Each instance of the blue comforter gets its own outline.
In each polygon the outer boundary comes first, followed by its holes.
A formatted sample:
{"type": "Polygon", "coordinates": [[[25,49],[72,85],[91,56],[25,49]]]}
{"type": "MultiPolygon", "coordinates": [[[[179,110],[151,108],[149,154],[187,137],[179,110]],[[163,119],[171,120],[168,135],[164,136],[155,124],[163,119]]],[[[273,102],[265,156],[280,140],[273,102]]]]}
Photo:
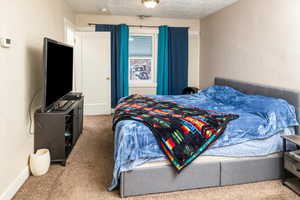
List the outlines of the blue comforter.
{"type": "MultiPolygon", "coordinates": [[[[194,106],[202,109],[241,115],[240,118],[229,123],[225,131],[211,148],[216,148],[225,147],[230,145],[234,145],[253,140],[269,138],[285,128],[298,125],[294,107],[286,102],[286,100],[256,95],[246,95],[232,88],[224,86],[213,86],[196,94],[190,95],[162,96],[152,96],[152,97],[176,102],[176,103],[194,106]]],[[[115,165],[112,184],[109,188],[111,190],[117,186],[121,171],[131,170],[135,167],[148,161],[159,160],[165,157],[150,129],[140,122],[129,120],[118,122],[115,131],[115,154],[114,152],[115,165]]]]}

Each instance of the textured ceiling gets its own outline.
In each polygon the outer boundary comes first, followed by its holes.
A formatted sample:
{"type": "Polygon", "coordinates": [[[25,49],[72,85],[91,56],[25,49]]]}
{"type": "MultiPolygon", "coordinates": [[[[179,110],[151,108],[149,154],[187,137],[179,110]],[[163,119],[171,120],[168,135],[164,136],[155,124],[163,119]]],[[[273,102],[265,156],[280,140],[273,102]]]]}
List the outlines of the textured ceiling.
{"type": "Polygon", "coordinates": [[[78,13],[82,13],[101,14],[100,9],[104,8],[108,9],[108,13],[112,15],[123,15],[127,16],[148,15],[155,17],[185,18],[202,18],[216,12],[221,9],[230,5],[238,1],[239,0],[160,0],[159,4],[156,8],[152,9],[147,9],[141,4],[141,0],[66,0],[74,10],[78,13]]]}

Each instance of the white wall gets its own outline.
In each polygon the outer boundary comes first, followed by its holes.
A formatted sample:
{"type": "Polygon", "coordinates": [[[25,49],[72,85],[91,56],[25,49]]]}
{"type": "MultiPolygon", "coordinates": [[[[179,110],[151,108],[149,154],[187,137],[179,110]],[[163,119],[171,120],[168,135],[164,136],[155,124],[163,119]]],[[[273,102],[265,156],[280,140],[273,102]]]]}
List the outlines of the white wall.
{"type": "Polygon", "coordinates": [[[164,18],[160,18],[154,17],[146,18],[142,20],[137,17],[127,16],[105,15],[96,15],[82,14],[78,14],[80,15],[76,15],[76,25],[84,27],[88,25],[88,23],[110,24],[119,24],[124,23],[130,25],[128,24],[156,26],[163,25],[167,25],[177,27],[181,27],[179,26],[185,27],[189,26],[191,31],[199,31],[200,29],[199,19],[186,19],[164,18]]]}
{"type": "Polygon", "coordinates": [[[300,71],[300,0],[242,0],[237,3],[213,15],[201,20],[201,70],[200,79],[201,85],[206,86],[212,84],[214,76],[217,76],[277,86],[295,89],[299,89],[300,85],[300,81],[299,77],[300,71]]]}
{"type": "MultiPolygon", "coordinates": [[[[165,25],[177,27],[190,27],[189,48],[189,73],[188,82],[189,86],[199,87],[200,60],[200,36],[199,34],[200,30],[200,26],[199,19],[185,19],[163,18],[158,18],[154,17],[148,18],[142,20],[137,17],[125,16],[98,15],[81,14],[76,16],[76,27],[84,27],[88,26],[88,23],[109,24],[119,24],[124,23],[130,25],[134,24],[135,25],[150,25],[154,26],[165,25]]],[[[156,87],[143,87],[137,86],[139,87],[130,87],[130,93],[149,94],[156,94],[156,87]]]]}
{"type": "Polygon", "coordinates": [[[6,49],[0,48],[0,98],[1,104],[0,117],[0,199],[8,197],[8,189],[17,177],[27,166],[29,154],[33,151],[33,137],[29,133],[29,127],[28,108],[30,100],[37,89],[41,87],[42,73],[42,53],[43,37],[45,36],[53,38],[57,40],[63,41],[64,37],[64,17],[67,17],[70,21],[75,21],[74,16],[72,12],[63,0],[11,0],[9,1],[1,1],[0,24],[0,37],[11,37],[13,42],[11,49],[6,49]]]}

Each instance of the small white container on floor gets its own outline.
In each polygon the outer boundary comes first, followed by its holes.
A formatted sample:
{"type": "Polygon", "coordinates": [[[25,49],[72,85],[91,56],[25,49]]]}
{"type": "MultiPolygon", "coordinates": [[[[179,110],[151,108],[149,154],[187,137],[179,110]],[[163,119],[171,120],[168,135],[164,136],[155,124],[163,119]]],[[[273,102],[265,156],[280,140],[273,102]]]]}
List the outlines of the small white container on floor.
{"type": "Polygon", "coordinates": [[[31,173],[35,176],[41,176],[47,173],[49,169],[50,165],[50,153],[48,149],[40,149],[34,154],[33,152],[30,156],[30,167],[31,173]]]}

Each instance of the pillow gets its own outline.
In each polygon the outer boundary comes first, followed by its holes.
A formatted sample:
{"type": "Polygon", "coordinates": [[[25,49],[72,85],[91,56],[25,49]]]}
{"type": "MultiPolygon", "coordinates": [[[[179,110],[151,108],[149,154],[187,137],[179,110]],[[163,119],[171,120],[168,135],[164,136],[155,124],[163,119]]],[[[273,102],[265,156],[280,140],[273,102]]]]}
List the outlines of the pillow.
{"type": "Polygon", "coordinates": [[[277,124],[278,127],[285,127],[291,125],[297,125],[295,110],[294,106],[290,105],[286,100],[282,99],[264,96],[258,95],[248,95],[241,92],[230,87],[226,86],[222,86],[214,85],[204,90],[202,94],[206,95],[208,97],[212,100],[223,104],[235,107],[237,110],[241,110],[248,113],[252,113],[260,116],[265,119],[269,120],[274,120],[274,124],[277,124]]]}

